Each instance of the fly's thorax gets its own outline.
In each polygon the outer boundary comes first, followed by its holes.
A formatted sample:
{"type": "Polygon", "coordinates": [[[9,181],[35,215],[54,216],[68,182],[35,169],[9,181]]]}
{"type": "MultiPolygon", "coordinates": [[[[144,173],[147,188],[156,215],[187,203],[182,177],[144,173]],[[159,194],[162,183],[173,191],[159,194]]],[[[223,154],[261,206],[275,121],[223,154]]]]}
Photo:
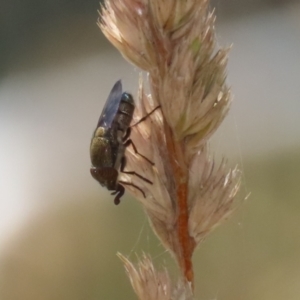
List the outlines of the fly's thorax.
{"type": "Polygon", "coordinates": [[[117,186],[118,178],[118,172],[116,169],[107,167],[99,168],[92,167],[90,170],[90,172],[93,178],[97,181],[104,187],[105,187],[109,190],[116,190],[117,186]]]}
{"type": "Polygon", "coordinates": [[[116,121],[118,124],[119,129],[123,131],[125,133],[128,128],[129,127],[132,120],[135,107],[134,104],[133,98],[130,94],[126,93],[123,93],[122,96],[119,107],[117,116],[116,117],[116,121]]]}
{"type": "Polygon", "coordinates": [[[109,130],[104,130],[97,128],[91,142],[90,148],[90,152],[91,162],[94,167],[105,168],[112,168],[115,166],[117,158],[119,151],[119,144],[118,140],[109,134],[109,130]],[[101,135],[98,135],[99,132],[101,132],[101,135]]]}
{"type": "Polygon", "coordinates": [[[95,129],[94,136],[95,137],[104,137],[106,135],[107,131],[107,129],[103,127],[98,127],[95,129]]]}

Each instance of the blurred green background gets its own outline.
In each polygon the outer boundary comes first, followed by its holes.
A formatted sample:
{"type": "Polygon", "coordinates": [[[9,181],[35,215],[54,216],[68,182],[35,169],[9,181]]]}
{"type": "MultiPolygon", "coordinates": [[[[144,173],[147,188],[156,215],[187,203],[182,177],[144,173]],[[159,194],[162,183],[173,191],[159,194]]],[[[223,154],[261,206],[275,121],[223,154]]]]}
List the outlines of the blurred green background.
{"type": "MultiPolygon", "coordinates": [[[[151,254],[157,266],[167,266],[176,278],[176,268],[154,235],[139,204],[127,194],[119,207],[114,206],[112,197],[90,177],[89,143],[95,125],[107,96],[114,82],[121,78],[127,90],[136,94],[138,77],[138,70],[125,62],[119,54],[104,38],[96,25],[98,1],[68,0],[39,1],[35,0],[1,1],[0,13],[0,252],[0,300],[97,299],[136,299],[116,252],[121,252],[133,260],[144,251],[151,254]]],[[[232,218],[210,235],[197,251],[194,258],[197,299],[248,300],[295,300],[300,298],[300,152],[300,6],[299,1],[228,0],[212,2],[217,9],[217,36],[221,46],[234,44],[228,67],[228,78],[235,100],[228,117],[215,136],[211,147],[214,155],[227,157],[230,165],[239,164],[243,174],[243,183],[238,197],[241,204],[232,218]]]]}

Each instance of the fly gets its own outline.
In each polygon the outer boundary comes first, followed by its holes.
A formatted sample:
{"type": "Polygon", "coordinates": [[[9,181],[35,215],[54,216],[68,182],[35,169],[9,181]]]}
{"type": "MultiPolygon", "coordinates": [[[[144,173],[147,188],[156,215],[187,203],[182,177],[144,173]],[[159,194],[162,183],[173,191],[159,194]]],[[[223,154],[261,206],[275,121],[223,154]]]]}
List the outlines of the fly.
{"type": "MultiPolygon", "coordinates": [[[[130,124],[132,120],[135,107],[133,97],[128,93],[122,91],[122,84],[120,79],[113,87],[106,102],[91,141],[90,152],[92,166],[90,170],[92,177],[99,182],[102,186],[107,188],[109,191],[113,191],[112,195],[116,195],[114,201],[116,205],[120,203],[120,199],[123,195],[125,190],[123,185],[130,185],[137,189],[145,196],[144,191],[133,183],[118,180],[119,171],[123,173],[136,176],[148,183],[152,185],[152,182],[134,171],[125,171],[126,162],[125,151],[126,147],[132,145],[134,152],[147,160],[151,165],[155,164],[138,152],[134,144],[130,138],[131,129],[130,124]]],[[[159,107],[158,106],[134,125],[134,126],[143,121],[159,107]]]]}

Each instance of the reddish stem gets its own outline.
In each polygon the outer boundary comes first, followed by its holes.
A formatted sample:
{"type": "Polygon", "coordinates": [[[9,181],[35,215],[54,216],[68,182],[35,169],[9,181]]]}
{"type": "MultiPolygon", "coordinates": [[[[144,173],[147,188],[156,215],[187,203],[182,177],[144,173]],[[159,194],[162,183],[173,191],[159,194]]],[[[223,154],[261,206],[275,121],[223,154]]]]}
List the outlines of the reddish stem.
{"type": "Polygon", "coordinates": [[[188,169],[185,164],[182,146],[180,143],[175,141],[172,133],[170,128],[166,124],[165,128],[168,152],[172,154],[171,160],[171,164],[173,171],[175,181],[176,189],[177,213],[177,230],[179,246],[180,253],[176,253],[179,261],[179,265],[184,275],[185,279],[193,285],[194,279],[194,275],[192,261],[192,255],[195,245],[194,240],[190,237],[188,227],[189,212],[188,209],[188,169]]]}

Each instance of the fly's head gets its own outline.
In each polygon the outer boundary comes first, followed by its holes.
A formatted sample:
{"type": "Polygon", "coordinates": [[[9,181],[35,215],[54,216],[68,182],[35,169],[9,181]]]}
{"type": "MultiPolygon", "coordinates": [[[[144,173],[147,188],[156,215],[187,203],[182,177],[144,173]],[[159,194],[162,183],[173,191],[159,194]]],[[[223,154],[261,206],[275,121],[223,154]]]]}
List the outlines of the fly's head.
{"type": "Polygon", "coordinates": [[[99,182],[101,186],[105,187],[109,190],[116,190],[118,177],[118,172],[116,169],[108,167],[102,167],[104,168],[96,167],[92,167],[90,170],[90,172],[93,178],[99,182]]]}

